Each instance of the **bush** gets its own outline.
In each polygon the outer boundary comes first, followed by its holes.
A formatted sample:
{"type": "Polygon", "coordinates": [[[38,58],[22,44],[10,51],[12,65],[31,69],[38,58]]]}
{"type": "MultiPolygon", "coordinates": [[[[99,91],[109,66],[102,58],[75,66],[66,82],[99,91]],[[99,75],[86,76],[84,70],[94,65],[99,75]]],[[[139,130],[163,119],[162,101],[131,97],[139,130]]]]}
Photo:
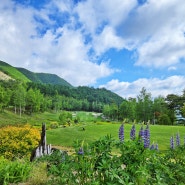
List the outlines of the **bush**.
{"type": "Polygon", "coordinates": [[[4,156],[5,158],[10,159],[26,157],[30,157],[31,153],[32,150],[38,145],[40,138],[40,133],[38,129],[30,127],[31,126],[26,125],[24,126],[19,127],[13,126],[9,126],[1,128],[0,129],[0,143],[1,141],[0,148],[0,155],[4,156]]]}
{"type": "Polygon", "coordinates": [[[161,114],[158,119],[158,123],[161,125],[172,125],[172,123],[168,115],[166,114],[161,114]]]}
{"type": "Polygon", "coordinates": [[[14,161],[8,161],[8,160],[1,157],[0,160],[0,184],[2,185],[6,185],[10,183],[13,183],[24,182],[28,179],[32,166],[32,164],[28,162],[18,160],[14,161]]]}
{"type": "MultiPolygon", "coordinates": [[[[161,153],[158,149],[158,144],[146,145],[146,138],[150,137],[148,125],[145,130],[140,131],[139,137],[133,137],[129,140],[124,141],[124,128],[123,124],[119,132],[120,141],[114,139],[110,136],[106,136],[90,144],[85,144],[82,140],[82,142],[77,141],[75,144],[75,151],[74,155],[64,156],[60,153],[55,153],[41,159],[48,163],[48,171],[52,178],[50,180],[49,184],[78,184],[85,185],[116,184],[116,185],[127,184],[143,185],[147,184],[151,185],[156,184],[170,185],[179,184],[185,184],[185,167],[184,169],[185,159],[184,154],[185,150],[184,146],[175,148],[175,150],[171,150],[161,153]]],[[[135,127],[132,127],[131,136],[135,135],[135,127]]]]}

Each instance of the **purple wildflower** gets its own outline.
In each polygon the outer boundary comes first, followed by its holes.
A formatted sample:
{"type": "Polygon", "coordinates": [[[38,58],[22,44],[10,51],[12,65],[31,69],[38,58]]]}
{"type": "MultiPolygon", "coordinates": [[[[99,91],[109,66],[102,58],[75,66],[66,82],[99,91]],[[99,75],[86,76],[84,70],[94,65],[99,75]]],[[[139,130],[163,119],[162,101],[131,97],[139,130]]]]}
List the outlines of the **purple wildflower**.
{"type": "Polygon", "coordinates": [[[119,138],[122,143],[124,140],[124,125],[122,124],[119,129],[119,138]]]}
{"type": "Polygon", "coordinates": [[[157,143],[155,146],[155,150],[157,150],[158,152],[159,148],[157,143]]]}
{"type": "Polygon", "coordinates": [[[150,135],[149,126],[147,125],[146,129],[144,131],[144,146],[145,148],[149,148],[150,144],[150,135]]]}
{"type": "Polygon", "coordinates": [[[138,141],[142,142],[144,139],[144,130],[142,125],[139,132],[139,138],[140,140],[138,141]]]}
{"type": "Polygon", "coordinates": [[[170,139],[170,148],[173,149],[175,148],[174,143],[174,138],[173,135],[170,139]]]}
{"type": "Polygon", "coordinates": [[[84,153],[84,151],[82,147],[80,147],[78,153],[79,155],[83,155],[84,153]]]}
{"type": "Polygon", "coordinates": [[[135,137],[136,128],[135,130],[135,125],[133,125],[130,132],[130,139],[133,140],[134,140],[136,136],[135,137]]]}
{"type": "Polygon", "coordinates": [[[176,138],[176,146],[180,146],[180,137],[179,133],[177,133],[176,138]]]}
{"type": "Polygon", "coordinates": [[[154,150],[155,148],[154,144],[153,144],[150,146],[150,150],[154,150]]]}

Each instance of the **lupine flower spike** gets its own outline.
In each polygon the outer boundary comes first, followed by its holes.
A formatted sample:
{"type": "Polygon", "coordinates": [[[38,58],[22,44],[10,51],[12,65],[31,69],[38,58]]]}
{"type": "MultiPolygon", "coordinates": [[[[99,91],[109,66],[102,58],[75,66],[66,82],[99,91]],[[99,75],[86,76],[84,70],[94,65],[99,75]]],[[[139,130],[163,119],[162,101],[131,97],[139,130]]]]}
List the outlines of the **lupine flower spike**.
{"type": "Polygon", "coordinates": [[[133,125],[130,132],[130,138],[131,140],[135,140],[136,135],[135,137],[136,128],[135,130],[135,124],[133,124],[133,125]]]}
{"type": "Polygon", "coordinates": [[[155,150],[157,150],[158,152],[159,148],[157,143],[155,146],[155,150]]]}
{"type": "Polygon", "coordinates": [[[170,148],[173,149],[175,148],[174,143],[174,138],[173,135],[170,139],[170,148]]]}
{"type": "Polygon", "coordinates": [[[180,146],[180,137],[179,133],[177,133],[176,138],[176,146],[180,146]]]}
{"type": "Polygon", "coordinates": [[[119,136],[120,142],[123,142],[124,140],[124,124],[122,124],[119,129],[119,136]]]}
{"type": "Polygon", "coordinates": [[[139,132],[139,140],[140,142],[144,141],[144,132],[143,125],[142,125],[139,132]]]}
{"type": "Polygon", "coordinates": [[[154,144],[153,144],[150,146],[150,150],[154,150],[155,148],[154,144]]]}
{"type": "Polygon", "coordinates": [[[145,148],[149,148],[150,144],[150,135],[149,126],[147,125],[146,129],[144,131],[144,146],[145,148]]]}

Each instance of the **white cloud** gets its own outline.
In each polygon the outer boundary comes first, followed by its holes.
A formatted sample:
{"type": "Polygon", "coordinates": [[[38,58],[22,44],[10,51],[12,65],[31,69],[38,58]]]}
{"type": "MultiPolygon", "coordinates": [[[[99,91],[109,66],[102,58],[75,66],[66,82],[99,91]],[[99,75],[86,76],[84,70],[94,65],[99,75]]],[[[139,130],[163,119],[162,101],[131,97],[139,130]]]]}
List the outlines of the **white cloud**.
{"type": "Polygon", "coordinates": [[[124,48],[124,40],[116,35],[114,30],[111,27],[107,26],[106,26],[100,35],[94,36],[94,39],[93,46],[97,55],[101,55],[101,54],[106,52],[107,51],[112,48],[115,48],[119,50],[124,48]]]}
{"type": "Polygon", "coordinates": [[[175,66],[170,66],[168,69],[168,71],[176,71],[177,69],[177,67],[175,66]]]}
{"type": "Polygon", "coordinates": [[[83,24],[83,28],[87,34],[90,34],[92,39],[92,47],[94,50],[96,55],[100,55],[104,53],[111,48],[114,48],[119,50],[127,47],[124,42],[124,41],[121,37],[117,35],[116,31],[116,27],[123,21],[126,19],[132,9],[137,5],[137,1],[135,0],[113,0],[115,1],[109,0],[89,0],[78,4],[78,5],[75,10],[77,13],[79,17],[79,21],[83,24]]]}
{"type": "Polygon", "coordinates": [[[132,9],[132,8],[136,6],[137,2],[137,0],[110,0],[87,0],[89,1],[80,2],[76,8],[76,12],[77,12],[79,16],[80,22],[82,22],[86,30],[92,34],[93,35],[106,23],[111,25],[114,27],[116,26],[128,16],[128,14],[132,9]]]}
{"type": "MultiPolygon", "coordinates": [[[[183,63],[185,58],[185,24],[184,20],[185,14],[185,4],[184,0],[163,0],[159,1],[153,0],[149,0],[141,6],[137,4],[138,0],[94,0],[80,1],[75,5],[72,0],[61,1],[55,0],[46,5],[38,11],[32,7],[20,5],[19,3],[15,4],[10,0],[0,2],[0,26],[1,28],[0,41],[1,48],[0,53],[1,59],[9,63],[14,66],[26,68],[38,72],[45,72],[54,73],[64,78],[74,85],[94,85],[98,79],[106,77],[118,71],[110,68],[114,62],[110,60],[108,56],[102,57],[108,59],[105,61],[96,61],[98,55],[99,58],[112,48],[119,50],[126,48],[137,53],[137,58],[136,65],[158,68],[162,68],[168,67],[168,71],[177,71],[176,63],[183,63]],[[57,19],[52,17],[57,11],[57,19]],[[107,61],[111,62],[110,67],[107,61]]],[[[140,89],[144,86],[155,95],[159,94],[163,95],[168,92],[177,92],[184,83],[184,77],[178,76],[174,76],[162,80],[157,78],[147,79],[143,78],[132,82],[120,82],[117,80],[113,80],[106,84],[106,87],[123,96],[134,96],[139,93],[140,89]],[[175,78],[176,84],[173,83],[175,78]]]]}
{"type": "Polygon", "coordinates": [[[71,7],[71,1],[65,2],[54,1],[54,3],[47,4],[44,8],[39,11],[29,7],[25,7],[17,4],[16,5],[9,0],[5,1],[0,4],[0,26],[1,28],[0,43],[2,47],[0,51],[1,60],[5,61],[14,66],[19,67],[23,67],[36,72],[47,72],[56,74],[65,79],[73,85],[77,86],[80,85],[91,85],[95,83],[97,79],[102,78],[111,74],[115,71],[109,68],[108,63],[104,62],[98,64],[92,61],[88,55],[90,46],[85,43],[84,37],[80,29],[73,30],[73,22],[66,23],[60,27],[52,28],[45,28],[42,26],[50,26],[55,24],[55,22],[49,18],[49,13],[54,12],[56,8],[56,4],[61,11],[69,11],[71,7]],[[44,25],[34,19],[36,17],[45,21],[46,25],[44,25]],[[38,29],[44,29],[43,33],[38,33],[38,29]]]}
{"type": "Polygon", "coordinates": [[[160,95],[165,96],[169,94],[182,94],[182,91],[185,87],[185,77],[183,76],[172,76],[165,79],[154,78],[148,79],[145,78],[136,80],[137,81],[129,82],[120,82],[119,80],[115,79],[114,79],[110,81],[106,84],[105,85],[101,85],[100,87],[104,87],[116,93],[124,98],[135,97],[137,97],[139,94],[143,86],[144,87],[145,87],[147,91],[151,93],[153,97],[156,97],[160,95]]]}
{"type": "Polygon", "coordinates": [[[121,28],[122,32],[121,33],[127,43],[128,48],[132,49],[136,49],[138,55],[138,59],[135,65],[153,67],[157,68],[170,66],[175,64],[179,62],[180,60],[185,58],[185,39],[184,35],[185,29],[185,24],[184,20],[185,14],[185,4],[184,0],[161,0],[163,1],[148,0],[143,6],[139,6],[133,14],[122,24],[121,28]]]}

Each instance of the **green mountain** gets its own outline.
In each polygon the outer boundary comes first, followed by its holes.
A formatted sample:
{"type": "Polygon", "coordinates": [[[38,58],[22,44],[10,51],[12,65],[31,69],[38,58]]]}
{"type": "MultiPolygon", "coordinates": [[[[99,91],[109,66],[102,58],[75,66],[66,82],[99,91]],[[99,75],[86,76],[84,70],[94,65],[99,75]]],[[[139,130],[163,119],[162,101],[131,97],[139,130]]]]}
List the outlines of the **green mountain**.
{"type": "Polygon", "coordinates": [[[17,68],[12,66],[5,62],[1,61],[0,62],[0,80],[7,80],[11,79],[14,80],[18,80],[26,82],[31,82],[45,84],[61,85],[64,86],[73,87],[71,84],[66,81],[55,74],[43,73],[35,73],[23,68],[17,68]]]}
{"type": "Polygon", "coordinates": [[[81,100],[85,99],[90,103],[97,102],[105,104],[117,103],[115,104],[119,105],[123,100],[123,98],[116,94],[104,88],[96,88],[84,86],[74,87],[69,83],[55,74],[41,73],[35,73],[23,68],[17,68],[10,65],[2,61],[0,61],[0,80],[6,80],[10,79],[23,81],[28,84],[28,87],[36,88],[40,90],[43,94],[51,96],[55,95],[57,90],[59,95],[64,95],[64,96],[73,98],[77,100],[81,100]]]}
{"type": "Polygon", "coordinates": [[[60,85],[65,86],[72,87],[72,85],[66,81],[55,74],[43,73],[35,73],[23,68],[15,68],[18,70],[23,74],[31,81],[35,83],[50,84],[56,85],[60,85]]]}

